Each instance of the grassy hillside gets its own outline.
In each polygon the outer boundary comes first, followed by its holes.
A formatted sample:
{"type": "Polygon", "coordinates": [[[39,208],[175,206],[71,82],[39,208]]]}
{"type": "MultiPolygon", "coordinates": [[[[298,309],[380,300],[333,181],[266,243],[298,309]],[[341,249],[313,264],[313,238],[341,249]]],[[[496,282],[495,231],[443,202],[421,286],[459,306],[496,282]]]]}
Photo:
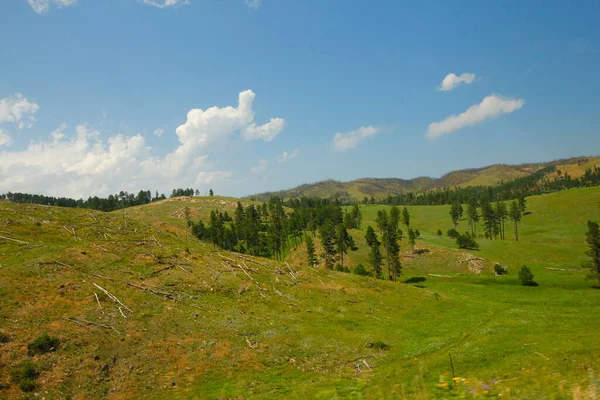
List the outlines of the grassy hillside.
{"type": "Polygon", "coordinates": [[[372,178],[364,178],[348,182],[329,180],[310,184],[306,184],[287,190],[257,194],[247,197],[266,202],[271,196],[277,196],[284,199],[297,198],[304,196],[311,197],[339,199],[347,201],[361,201],[366,196],[381,199],[391,195],[397,195],[409,192],[416,192],[447,187],[492,186],[528,175],[545,166],[554,165],[563,172],[567,172],[573,177],[580,177],[589,168],[595,165],[600,165],[600,158],[579,158],[560,160],[535,164],[509,165],[500,164],[474,169],[468,169],[450,172],[439,178],[421,177],[408,180],[395,178],[384,179],[372,178]]]}
{"type": "MultiPolygon", "coordinates": [[[[600,220],[600,189],[591,187],[527,199],[530,213],[522,222],[521,243],[480,240],[483,271],[478,274],[460,261],[471,257],[455,248],[451,239],[435,237],[435,230],[451,227],[446,207],[413,207],[413,224],[423,235],[417,246],[432,251],[419,257],[404,252],[404,278],[413,283],[394,283],[304,266],[301,248],[285,263],[227,253],[186,237],[179,211],[188,200],[167,201],[125,210],[125,225],[119,212],[106,214],[86,210],[57,208],[0,202],[0,339],[0,392],[0,398],[27,398],[15,382],[14,372],[29,360],[40,373],[32,397],[85,399],[92,398],[422,398],[480,397],[527,398],[594,398],[600,389],[600,344],[596,338],[600,327],[600,291],[583,279],[584,223],[589,218],[600,220]],[[60,346],[51,353],[28,356],[27,345],[45,332],[60,339],[60,346]],[[517,284],[516,270],[523,263],[531,267],[540,286],[527,288],[517,284]],[[509,265],[509,275],[497,278],[489,271],[493,260],[509,265]],[[457,379],[455,390],[447,353],[451,353],[457,379]],[[124,303],[116,304],[99,286],[124,303]]],[[[199,201],[194,211],[198,217],[232,199],[215,198],[199,201]]],[[[360,249],[350,255],[353,263],[364,262],[366,250],[362,233],[352,232],[360,249]]],[[[374,219],[379,206],[363,206],[364,226],[374,219]]]]}

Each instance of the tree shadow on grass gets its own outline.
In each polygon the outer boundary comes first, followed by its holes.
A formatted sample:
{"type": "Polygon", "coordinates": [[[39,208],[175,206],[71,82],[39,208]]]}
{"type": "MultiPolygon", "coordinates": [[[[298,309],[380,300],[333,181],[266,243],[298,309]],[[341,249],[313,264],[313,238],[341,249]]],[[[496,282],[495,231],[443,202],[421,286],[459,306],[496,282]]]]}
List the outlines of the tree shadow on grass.
{"type": "Polygon", "coordinates": [[[405,280],[404,283],[410,284],[423,282],[427,279],[424,277],[412,277],[410,278],[405,280]]]}

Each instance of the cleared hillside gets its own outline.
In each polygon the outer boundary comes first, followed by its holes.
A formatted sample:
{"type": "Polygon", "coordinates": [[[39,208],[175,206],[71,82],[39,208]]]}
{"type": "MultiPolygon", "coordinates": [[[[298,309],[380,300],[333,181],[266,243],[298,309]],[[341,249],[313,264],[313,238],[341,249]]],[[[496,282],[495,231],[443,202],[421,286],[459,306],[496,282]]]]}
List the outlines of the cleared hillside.
{"type": "Polygon", "coordinates": [[[534,164],[509,165],[499,164],[479,168],[462,170],[450,172],[439,178],[421,177],[408,180],[396,178],[363,178],[348,182],[342,182],[330,180],[309,184],[305,184],[291,189],[257,194],[247,197],[261,201],[266,201],[273,196],[277,196],[283,199],[292,199],[304,196],[321,198],[340,199],[346,201],[361,201],[364,197],[381,199],[391,195],[398,195],[409,192],[418,192],[448,187],[493,186],[529,175],[541,168],[551,165],[555,165],[562,171],[567,172],[573,177],[579,177],[589,168],[595,165],[600,165],[600,158],[579,157],[575,158],[534,164]]]}
{"type": "MultiPolygon", "coordinates": [[[[187,398],[461,398],[484,397],[523,398],[588,398],[599,389],[600,343],[595,339],[600,328],[600,292],[585,280],[583,225],[588,218],[600,220],[600,188],[571,190],[527,199],[530,213],[522,222],[522,242],[480,240],[484,268],[476,274],[464,261],[470,252],[456,249],[452,240],[435,236],[436,229],[450,227],[446,206],[412,207],[413,223],[423,234],[417,246],[431,251],[419,256],[410,254],[405,242],[401,243],[405,283],[394,283],[306,266],[302,246],[285,262],[248,257],[218,250],[185,235],[184,220],[177,216],[181,206],[197,207],[196,216],[202,218],[213,206],[226,207],[218,197],[194,203],[183,198],[125,210],[125,224],[121,214],[0,202],[0,369],[0,398],[27,398],[13,378],[24,362],[31,362],[40,374],[32,397],[88,399],[187,398]],[[45,332],[60,339],[60,347],[46,354],[28,356],[27,346],[45,332]],[[525,263],[531,267],[540,287],[519,286],[515,270],[525,263]],[[496,278],[490,268],[494,260],[509,265],[509,275],[496,278]],[[457,378],[455,388],[447,353],[451,353],[457,378]]],[[[353,263],[363,262],[366,251],[360,230],[352,231],[360,250],[348,254],[353,263]]],[[[372,222],[380,206],[363,206],[363,227],[372,222]]]]}

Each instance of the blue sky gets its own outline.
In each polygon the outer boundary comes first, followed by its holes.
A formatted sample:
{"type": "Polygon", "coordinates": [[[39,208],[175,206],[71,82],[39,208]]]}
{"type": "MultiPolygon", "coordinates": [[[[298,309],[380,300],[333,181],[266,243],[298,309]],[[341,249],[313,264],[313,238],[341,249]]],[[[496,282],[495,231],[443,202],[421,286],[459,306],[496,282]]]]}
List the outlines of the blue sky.
{"type": "Polygon", "coordinates": [[[173,187],[213,188],[218,194],[239,196],[332,178],[440,176],[448,171],[497,163],[518,163],[600,153],[600,33],[599,2],[507,1],[494,2],[285,0],[7,0],[0,5],[0,33],[5,40],[0,48],[0,192],[21,191],[71,196],[104,195],[122,190],[150,189],[168,193],[173,187]]]}

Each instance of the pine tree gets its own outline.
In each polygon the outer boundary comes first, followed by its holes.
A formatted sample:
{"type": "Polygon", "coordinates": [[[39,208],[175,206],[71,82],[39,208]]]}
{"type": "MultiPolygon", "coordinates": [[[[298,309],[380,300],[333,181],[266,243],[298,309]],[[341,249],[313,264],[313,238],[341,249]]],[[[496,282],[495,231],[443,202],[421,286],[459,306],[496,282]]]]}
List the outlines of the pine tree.
{"type": "Polygon", "coordinates": [[[461,204],[457,202],[454,202],[451,206],[449,214],[450,214],[454,228],[455,230],[462,217],[463,213],[463,209],[461,204]]]}
{"type": "Polygon", "coordinates": [[[514,225],[515,240],[518,241],[518,223],[520,222],[521,218],[521,209],[519,206],[517,201],[516,200],[511,203],[509,214],[510,219],[513,221],[514,225]]]}
{"type": "Polygon", "coordinates": [[[213,189],[210,189],[209,192],[209,196],[214,196],[214,194],[213,189]]]}
{"type": "Polygon", "coordinates": [[[504,224],[506,219],[508,215],[508,211],[505,203],[500,201],[497,201],[495,210],[497,222],[501,240],[505,240],[504,229],[504,224]]]}
{"type": "Polygon", "coordinates": [[[373,270],[375,277],[380,278],[382,274],[382,269],[381,267],[383,263],[383,258],[381,254],[380,247],[380,243],[376,240],[370,248],[369,259],[370,264],[373,270]]]}
{"type": "Polygon", "coordinates": [[[354,241],[347,231],[344,224],[339,224],[336,229],[335,238],[335,248],[336,252],[340,255],[341,267],[344,268],[344,254],[346,254],[349,248],[351,249],[355,249],[354,241]]]}
{"type": "Polygon", "coordinates": [[[588,227],[588,231],[586,234],[586,241],[590,250],[587,253],[591,258],[589,265],[591,272],[590,278],[597,279],[600,284],[600,231],[599,224],[595,222],[588,221],[587,225],[588,227]]]}
{"type": "Polygon", "coordinates": [[[402,220],[404,224],[407,228],[408,230],[410,227],[410,215],[408,210],[405,206],[402,211],[402,220]]]}
{"type": "Polygon", "coordinates": [[[370,248],[375,242],[379,244],[375,231],[372,227],[373,226],[368,226],[366,231],[365,238],[367,244],[370,248]]]}
{"type": "Polygon", "coordinates": [[[324,253],[325,264],[326,268],[331,269],[333,268],[333,261],[335,254],[335,248],[334,244],[335,234],[335,230],[329,221],[319,228],[319,232],[324,253]]]}
{"type": "Polygon", "coordinates": [[[305,242],[307,254],[307,261],[309,266],[314,267],[317,263],[314,243],[310,235],[306,235],[305,242]]]}
{"type": "Polygon", "coordinates": [[[416,238],[416,234],[411,227],[408,232],[409,243],[411,246],[411,250],[414,254],[414,247],[416,238]]]}
{"type": "Polygon", "coordinates": [[[477,203],[476,199],[473,198],[469,203],[467,209],[467,217],[471,228],[471,232],[473,236],[477,236],[476,229],[477,225],[479,221],[479,214],[477,208],[477,203]]]}

